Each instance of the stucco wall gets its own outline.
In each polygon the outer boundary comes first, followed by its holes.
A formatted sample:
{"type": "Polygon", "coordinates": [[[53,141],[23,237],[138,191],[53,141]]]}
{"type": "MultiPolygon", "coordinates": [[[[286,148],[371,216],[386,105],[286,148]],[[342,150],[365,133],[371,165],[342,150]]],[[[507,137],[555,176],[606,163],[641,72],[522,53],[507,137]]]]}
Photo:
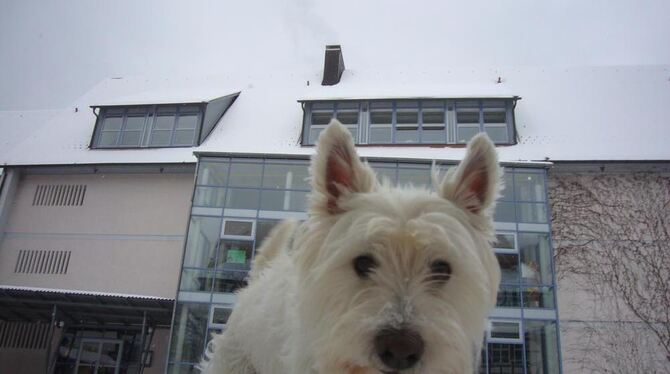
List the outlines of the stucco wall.
{"type": "Polygon", "coordinates": [[[0,284],[113,292],[170,297],[175,296],[184,237],[188,220],[193,179],[193,174],[158,174],[22,175],[11,208],[0,250],[0,284]],[[21,250],[44,250],[71,251],[66,274],[52,274],[17,272],[17,260],[21,250]],[[34,204],[37,185],[86,185],[86,193],[82,205],[70,206],[43,206],[34,204]]]}
{"type": "Polygon", "coordinates": [[[563,366],[565,373],[630,373],[634,372],[657,373],[670,372],[670,358],[664,345],[669,343],[667,334],[669,298],[667,286],[670,267],[670,248],[668,234],[670,227],[670,177],[664,174],[647,172],[585,173],[555,171],[550,174],[549,194],[552,213],[552,226],[556,260],[563,366]],[[658,271],[661,277],[649,276],[658,271]]]}

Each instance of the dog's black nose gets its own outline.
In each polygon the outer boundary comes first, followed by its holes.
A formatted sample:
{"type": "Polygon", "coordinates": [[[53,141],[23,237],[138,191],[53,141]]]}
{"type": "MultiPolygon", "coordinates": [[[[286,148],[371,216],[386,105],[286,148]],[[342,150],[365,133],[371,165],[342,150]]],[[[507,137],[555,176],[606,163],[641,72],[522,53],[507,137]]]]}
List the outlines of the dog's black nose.
{"type": "Polygon", "coordinates": [[[379,357],[384,364],[391,369],[400,370],[411,368],[420,360],[424,350],[424,344],[423,340],[419,334],[409,329],[384,329],[377,334],[374,341],[376,352],[379,357]]]}

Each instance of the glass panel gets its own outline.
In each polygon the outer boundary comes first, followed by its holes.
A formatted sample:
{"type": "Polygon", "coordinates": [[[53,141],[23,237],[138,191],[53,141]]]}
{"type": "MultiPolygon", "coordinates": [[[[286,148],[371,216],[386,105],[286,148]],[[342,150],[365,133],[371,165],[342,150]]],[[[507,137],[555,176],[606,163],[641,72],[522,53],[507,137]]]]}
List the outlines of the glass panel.
{"type": "Polygon", "coordinates": [[[333,113],[331,112],[312,112],[311,115],[311,124],[314,125],[327,125],[333,117],[333,113]]]}
{"type": "Polygon", "coordinates": [[[258,209],[259,201],[259,190],[237,189],[229,189],[226,198],[226,208],[243,209],[258,209]]]}
{"type": "Polygon", "coordinates": [[[514,175],[510,169],[504,169],[504,173],[503,177],[504,181],[504,188],[501,192],[500,200],[512,201],[514,196],[514,187],[513,183],[514,175]]]}
{"type": "Polygon", "coordinates": [[[514,177],[515,179],[516,197],[517,201],[529,201],[538,202],[545,201],[545,191],[544,174],[526,173],[515,173],[514,177]]]}
{"type": "Polygon", "coordinates": [[[104,114],[108,116],[117,115],[115,116],[120,116],[124,114],[125,109],[121,107],[112,107],[103,109],[104,110],[104,114]]]}
{"type": "Polygon", "coordinates": [[[99,363],[105,366],[116,366],[117,360],[120,353],[120,344],[116,343],[103,343],[99,363]]]}
{"type": "Polygon", "coordinates": [[[228,173],[229,165],[228,163],[206,162],[201,162],[199,168],[197,180],[197,184],[218,185],[222,186],[226,185],[226,180],[228,173]]]}
{"type": "Polygon", "coordinates": [[[194,143],[195,130],[176,130],[175,132],[173,145],[193,145],[194,143]]]}
{"type": "Polygon", "coordinates": [[[397,186],[401,186],[404,185],[411,184],[415,186],[422,186],[426,187],[430,186],[431,182],[430,175],[430,169],[414,169],[398,168],[397,186]]]}
{"type": "Polygon", "coordinates": [[[494,221],[501,222],[516,222],[515,208],[514,203],[502,202],[497,202],[494,215],[494,221]]]}
{"type": "Polygon", "coordinates": [[[457,142],[462,143],[466,143],[473,137],[480,132],[478,127],[459,127],[457,130],[457,142]]]}
{"type": "Polygon", "coordinates": [[[498,292],[497,297],[497,301],[496,306],[501,307],[510,307],[515,308],[520,307],[521,303],[520,289],[518,286],[506,285],[501,285],[498,292]]]}
{"type": "Polygon", "coordinates": [[[479,122],[479,112],[473,111],[461,111],[457,112],[457,122],[460,124],[478,124],[479,122]]]}
{"type": "Polygon", "coordinates": [[[369,130],[369,143],[373,144],[378,143],[392,143],[392,130],[390,126],[388,127],[371,127],[369,130]]]}
{"type": "Polygon", "coordinates": [[[124,131],[134,131],[143,130],[145,122],[145,117],[144,115],[142,116],[130,116],[127,118],[125,127],[124,131]]]}
{"type": "Polygon", "coordinates": [[[357,124],[359,119],[359,113],[357,112],[338,112],[337,117],[339,121],[343,124],[357,124]]]}
{"type": "Polygon", "coordinates": [[[500,265],[501,271],[501,282],[505,284],[518,284],[520,280],[519,279],[519,260],[517,254],[499,254],[499,253],[495,255],[500,265]]]}
{"type": "Polygon", "coordinates": [[[423,143],[435,143],[444,144],[446,141],[446,133],[444,128],[440,130],[426,129],[424,126],[421,136],[423,143]]]}
{"type": "Polygon", "coordinates": [[[423,128],[432,127],[444,127],[445,119],[444,111],[426,110],[422,111],[423,128]]]}
{"type": "Polygon", "coordinates": [[[503,100],[484,100],[483,103],[483,107],[486,108],[504,108],[505,106],[505,101],[503,100]]]}
{"type": "Polygon", "coordinates": [[[525,321],[524,326],[526,350],[526,366],[528,373],[547,374],[552,374],[559,373],[557,334],[556,323],[552,321],[525,321]]]}
{"type": "Polygon", "coordinates": [[[307,210],[307,192],[291,191],[263,191],[261,205],[261,210],[284,211],[294,211],[303,212],[307,210]]]}
{"type": "Polygon", "coordinates": [[[337,109],[339,110],[350,109],[354,109],[358,110],[359,106],[359,103],[355,101],[341,101],[337,103],[337,109]]]}
{"type": "Polygon", "coordinates": [[[212,324],[226,324],[229,317],[232,312],[232,308],[229,307],[213,306],[212,319],[212,324]]]}
{"type": "Polygon", "coordinates": [[[214,284],[213,288],[213,292],[220,293],[233,293],[247,285],[246,278],[249,270],[243,269],[245,270],[235,270],[217,271],[215,274],[214,284]]]}
{"type": "Polygon", "coordinates": [[[376,110],[370,112],[370,123],[373,124],[391,124],[392,122],[392,111],[382,111],[376,110]]]}
{"type": "Polygon", "coordinates": [[[524,374],[523,361],[523,345],[519,344],[501,343],[488,343],[489,373],[492,374],[524,374]]]}
{"type": "Polygon", "coordinates": [[[520,339],[520,335],[519,322],[492,322],[492,328],[490,334],[492,338],[507,339],[520,339]]]}
{"type": "Polygon", "coordinates": [[[184,263],[184,267],[193,267],[210,268],[214,265],[215,259],[215,250],[220,236],[221,218],[215,217],[206,217],[192,216],[190,222],[185,254],[184,263]]]}
{"type": "Polygon", "coordinates": [[[496,234],[496,243],[494,247],[496,248],[505,249],[509,249],[513,250],[516,249],[515,242],[515,238],[514,234],[509,234],[505,233],[503,234],[496,234]]]}
{"type": "Polygon", "coordinates": [[[115,131],[111,132],[101,132],[99,137],[98,146],[112,146],[116,145],[119,137],[119,132],[115,131]]]}
{"type": "Polygon", "coordinates": [[[309,144],[315,144],[317,141],[320,134],[324,129],[322,128],[315,128],[313,127],[308,129],[309,133],[308,145],[309,144]]]}
{"type": "Polygon", "coordinates": [[[519,218],[519,222],[526,223],[547,223],[547,208],[545,203],[517,203],[517,213],[519,218]]]}
{"type": "Polygon", "coordinates": [[[239,221],[227,219],[224,222],[223,235],[244,236],[251,236],[253,232],[253,226],[254,222],[246,221],[239,221]]]}
{"type": "Polygon", "coordinates": [[[185,365],[170,364],[168,367],[167,373],[172,374],[201,374],[201,370],[196,368],[195,365],[185,365]]]}
{"type": "Polygon", "coordinates": [[[176,114],[177,108],[176,106],[158,106],[156,110],[158,114],[167,114],[165,113],[173,114],[174,116],[175,112],[176,114]]]}
{"type": "Polygon", "coordinates": [[[253,250],[253,241],[247,241],[222,239],[220,244],[221,252],[218,260],[217,269],[236,270],[244,270],[249,269],[251,259],[253,250]]]}
{"type": "Polygon", "coordinates": [[[309,190],[310,186],[308,180],[309,174],[307,165],[293,165],[267,164],[265,166],[263,178],[263,188],[282,189],[298,189],[309,190]]]}
{"type": "Polygon", "coordinates": [[[409,100],[400,100],[396,102],[397,109],[398,108],[416,108],[418,107],[418,103],[417,101],[409,100]]]}
{"type": "Polygon", "coordinates": [[[257,222],[256,235],[256,246],[262,245],[264,239],[275,225],[281,221],[275,220],[262,220],[257,222]]]}
{"type": "Polygon", "coordinates": [[[398,111],[396,115],[397,115],[397,124],[400,125],[406,125],[410,124],[413,125],[417,125],[418,123],[418,111],[406,111],[402,110],[404,111],[398,111]]]}
{"type": "Polygon", "coordinates": [[[334,107],[334,103],[332,102],[314,102],[316,103],[311,103],[311,106],[312,110],[330,110],[332,111],[334,107]]]}
{"type": "Polygon", "coordinates": [[[169,145],[170,143],[172,132],[171,130],[154,130],[151,134],[150,145],[169,145]]]}
{"type": "Polygon", "coordinates": [[[457,101],[456,106],[459,108],[478,108],[479,106],[479,102],[476,100],[459,100],[461,101],[457,101]]]}
{"type": "Polygon", "coordinates": [[[263,166],[259,163],[232,163],[229,178],[229,185],[236,187],[259,187],[261,184],[261,175],[263,166]]]}
{"type": "Polygon", "coordinates": [[[485,124],[494,123],[506,123],[506,112],[504,111],[484,111],[483,115],[483,119],[485,124]]]}
{"type": "Polygon", "coordinates": [[[94,342],[87,342],[89,341],[81,343],[81,351],[79,354],[79,363],[90,363],[94,364],[97,362],[99,355],[100,343],[96,341],[94,342]]]}
{"type": "Polygon", "coordinates": [[[182,362],[198,363],[201,359],[204,347],[209,311],[209,304],[178,303],[174,319],[173,334],[170,352],[170,360],[182,362]]]}
{"type": "Polygon", "coordinates": [[[130,131],[128,132],[122,132],[121,142],[120,145],[127,146],[139,146],[140,140],[141,132],[137,131],[130,131]]]}
{"type": "Polygon", "coordinates": [[[540,233],[536,234],[524,233],[518,234],[520,254],[522,265],[522,277],[524,282],[531,285],[546,284],[552,284],[551,257],[551,252],[548,234],[540,233]]]}
{"type": "Polygon", "coordinates": [[[117,131],[121,129],[123,121],[123,117],[106,117],[103,122],[102,130],[111,131],[117,131]]]}
{"type": "Polygon", "coordinates": [[[188,113],[199,113],[200,111],[200,107],[196,105],[183,105],[179,107],[179,110],[181,114],[188,113]]]}
{"type": "Polygon", "coordinates": [[[165,130],[172,130],[174,126],[175,120],[175,116],[173,115],[157,115],[154,124],[154,129],[165,130]]]}
{"type": "Polygon", "coordinates": [[[507,131],[507,127],[495,127],[485,126],[484,129],[487,134],[494,143],[505,143],[509,141],[507,131]]]}
{"type": "Polygon", "coordinates": [[[407,129],[398,127],[396,130],[396,143],[417,143],[419,140],[419,131],[414,128],[407,129]]]}
{"type": "Polygon", "coordinates": [[[189,114],[187,115],[181,114],[178,119],[177,124],[177,129],[191,129],[193,130],[197,128],[199,116],[196,114],[189,114]]]}
{"type": "Polygon", "coordinates": [[[524,289],[523,294],[523,303],[525,308],[548,308],[552,309],[555,308],[554,301],[553,288],[549,287],[542,286],[538,287],[528,287],[524,289]]]}
{"type": "MultiPolygon", "coordinates": [[[[184,269],[182,272],[180,287],[181,291],[211,292],[213,281],[213,272],[205,270],[184,269]]],[[[207,267],[213,267],[213,264],[207,267]]]]}

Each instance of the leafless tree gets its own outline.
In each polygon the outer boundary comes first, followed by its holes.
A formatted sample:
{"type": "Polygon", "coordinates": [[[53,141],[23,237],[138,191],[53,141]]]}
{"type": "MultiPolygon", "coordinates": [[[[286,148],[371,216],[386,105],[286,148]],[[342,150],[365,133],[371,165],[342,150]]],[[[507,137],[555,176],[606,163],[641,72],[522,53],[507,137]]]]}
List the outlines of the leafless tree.
{"type": "Polygon", "coordinates": [[[665,360],[662,364],[670,373],[670,176],[656,173],[586,174],[567,174],[556,173],[551,177],[550,199],[552,206],[552,219],[558,280],[567,278],[578,283],[595,297],[601,308],[611,315],[615,324],[608,330],[621,333],[601,338],[600,345],[610,345],[603,348],[602,352],[612,349],[619,349],[618,353],[611,353],[621,359],[632,350],[638,350],[637,344],[622,324],[642,324],[646,333],[654,337],[659,351],[665,355],[665,360]]]}

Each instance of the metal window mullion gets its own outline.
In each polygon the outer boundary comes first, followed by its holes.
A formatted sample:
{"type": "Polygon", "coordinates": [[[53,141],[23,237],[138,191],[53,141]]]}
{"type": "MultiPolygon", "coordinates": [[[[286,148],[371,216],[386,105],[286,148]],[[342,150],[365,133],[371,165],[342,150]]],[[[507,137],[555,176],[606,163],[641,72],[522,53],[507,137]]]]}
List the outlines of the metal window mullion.
{"type": "Polygon", "coordinates": [[[391,112],[392,116],[391,121],[391,125],[392,135],[391,144],[396,144],[396,140],[397,110],[397,103],[394,99],[392,102],[391,112]]]}
{"type": "Polygon", "coordinates": [[[143,147],[149,147],[152,136],[153,126],[155,119],[156,106],[155,105],[148,108],[145,114],[145,121],[144,126],[142,132],[140,144],[143,147]]]}
{"type": "Polygon", "coordinates": [[[181,110],[181,106],[177,105],[173,119],[173,122],[171,135],[170,139],[169,146],[173,146],[175,143],[175,138],[178,124],[181,110]]]}
{"type": "Polygon", "coordinates": [[[424,143],[423,142],[423,138],[422,134],[423,128],[423,103],[420,99],[417,103],[418,107],[417,108],[417,120],[418,140],[418,144],[424,143]]]}

